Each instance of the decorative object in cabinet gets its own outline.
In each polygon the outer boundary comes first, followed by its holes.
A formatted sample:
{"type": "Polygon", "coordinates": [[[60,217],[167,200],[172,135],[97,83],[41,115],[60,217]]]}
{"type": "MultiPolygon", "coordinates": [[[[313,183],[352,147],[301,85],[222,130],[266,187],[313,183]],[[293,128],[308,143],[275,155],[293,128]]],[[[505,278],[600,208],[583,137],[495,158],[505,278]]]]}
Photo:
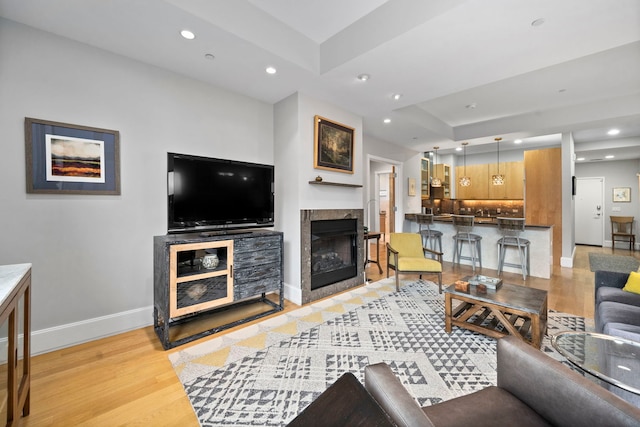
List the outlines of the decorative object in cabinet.
{"type": "Polygon", "coordinates": [[[193,234],[154,236],[154,328],[164,348],[168,349],[284,309],[282,233],[262,230],[247,232],[212,233],[201,235],[193,234]],[[203,315],[231,309],[235,306],[257,302],[264,303],[266,311],[193,333],[186,328],[186,333],[174,327],[198,318],[203,315]],[[267,293],[279,293],[279,304],[267,298],[267,293]]]}

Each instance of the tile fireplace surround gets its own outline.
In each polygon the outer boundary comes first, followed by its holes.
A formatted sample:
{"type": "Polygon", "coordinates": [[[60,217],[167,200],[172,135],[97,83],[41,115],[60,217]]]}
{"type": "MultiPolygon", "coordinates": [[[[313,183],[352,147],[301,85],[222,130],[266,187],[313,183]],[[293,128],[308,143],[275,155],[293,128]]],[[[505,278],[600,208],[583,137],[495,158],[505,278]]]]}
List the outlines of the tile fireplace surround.
{"type": "Polygon", "coordinates": [[[364,279],[364,247],[363,224],[363,209],[318,209],[314,210],[300,210],[301,237],[301,269],[302,305],[334,294],[354,287],[362,284],[364,279]],[[347,279],[313,290],[311,288],[311,221],[331,220],[335,219],[356,219],[358,236],[357,241],[357,273],[355,277],[347,279]]]}

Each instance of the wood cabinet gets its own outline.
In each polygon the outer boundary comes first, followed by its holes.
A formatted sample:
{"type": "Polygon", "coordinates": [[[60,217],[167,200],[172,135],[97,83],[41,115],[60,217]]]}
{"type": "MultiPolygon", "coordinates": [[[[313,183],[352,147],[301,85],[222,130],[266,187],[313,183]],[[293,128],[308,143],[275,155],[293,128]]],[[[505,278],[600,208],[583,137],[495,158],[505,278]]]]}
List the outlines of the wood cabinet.
{"type": "MultiPolygon", "coordinates": [[[[476,165],[466,165],[466,175],[471,179],[471,185],[466,187],[460,186],[459,181],[456,184],[456,199],[489,199],[488,186],[488,164],[478,164],[476,165]]],[[[456,167],[456,177],[460,177],[464,175],[464,167],[456,167]]]]}
{"type": "Polygon", "coordinates": [[[562,182],[562,156],[561,148],[551,148],[536,150],[527,150],[524,154],[524,159],[526,175],[526,207],[525,214],[527,223],[553,225],[553,265],[560,265],[562,253],[562,191],[560,183],[562,182]]]}
{"type": "Polygon", "coordinates": [[[430,199],[430,159],[426,158],[421,158],[420,177],[420,190],[422,199],[430,199]]]}
{"type": "Polygon", "coordinates": [[[282,310],[284,306],[283,279],[283,256],[282,233],[261,230],[243,233],[202,235],[195,234],[154,236],[154,328],[164,348],[168,349],[203,337],[239,324],[282,310]],[[260,301],[268,305],[271,309],[250,317],[178,338],[171,336],[171,327],[193,320],[202,314],[228,309],[237,304],[251,303],[260,301]],[[266,293],[279,292],[279,305],[266,298],[266,293]]]}
{"type": "Polygon", "coordinates": [[[497,164],[489,164],[488,173],[489,199],[524,199],[524,162],[505,162],[500,164],[500,173],[505,176],[505,180],[504,185],[498,186],[491,184],[491,176],[498,173],[497,164]]]}
{"type": "Polygon", "coordinates": [[[440,187],[431,187],[432,194],[432,198],[437,199],[449,199],[451,196],[451,169],[450,165],[444,164],[438,164],[434,166],[434,172],[433,177],[437,177],[441,180],[442,186],[440,187]]]}
{"type": "MultiPolygon", "coordinates": [[[[496,186],[491,183],[491,177],[498,172],[496,163],[488,164],[466,165],[466,175],[470,177],[471,185],[467,187],[461,187],[458,181],[456,184],[456,198],[470,200],[501,199],[518,200],[524,198],[524,162],[521,161],[517,162],[500,162],[500,173],[505,175],[505,184],[500,186],[496,186]]],[[[464,167],[458,166],[456,169],[456,177],[460,177],[464,175],[464,167]]]]}

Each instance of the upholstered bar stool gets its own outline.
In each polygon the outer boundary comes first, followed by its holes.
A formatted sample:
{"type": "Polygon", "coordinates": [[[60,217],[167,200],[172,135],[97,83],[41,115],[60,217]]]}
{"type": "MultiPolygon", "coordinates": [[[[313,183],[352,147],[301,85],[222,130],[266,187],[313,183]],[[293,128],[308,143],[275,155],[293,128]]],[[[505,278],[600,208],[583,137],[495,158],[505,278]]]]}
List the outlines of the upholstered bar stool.
{"type": "Polygon", "coordinates": [[[471,261],[473,271],[475,272],[476,261],[478,263],[480,268],[482,268],[481,243],[482,236],[472,233],[474,225],[474,216],[470,215],[452,215],[453,225],[457,233],[453,236],[454,244],[453,264],[456,264],[456,259],[459,266],[461,259],[469,260],[471,261]],[[462,249],[465,243],[468,244],[470,251],[470,256],[462,256],[462,249]]]}
{"type": "Polygon", "coordinates": [[[504,266],[520,268],[524,279],[530,274],[530,241],[519,236],[525,229],[525,218],[512,218],[498,217],[497,222],[498,228],[503,237],[498,240],[499,253],[498,274],[501,274],[504,266]],[[518,250],[520,260],[520,264],[508,263],[504,261],[507,248],[514,248],[518,250]]]}
{"type": "Polygon", "coordinates": [[[433,214],[425,214],[417,216],[417,220],[419,227],[419,234],[422,236],[423,246],[435,251],[435,241],[438,245],[438,251],[442,253],[442,243],[441,239],[443,234],[442,232],[431,228],[433,224],[433,214]]]}

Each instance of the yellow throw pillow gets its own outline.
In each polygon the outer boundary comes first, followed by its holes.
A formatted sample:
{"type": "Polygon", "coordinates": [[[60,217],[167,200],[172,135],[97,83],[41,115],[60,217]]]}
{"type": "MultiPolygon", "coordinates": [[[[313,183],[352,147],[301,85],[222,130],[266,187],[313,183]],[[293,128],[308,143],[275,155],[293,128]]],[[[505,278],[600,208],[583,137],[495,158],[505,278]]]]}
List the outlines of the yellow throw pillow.
{"type": "Polygon", "coordinates": [[[631,272],[625,285],[623,288],[623,291],[631,292],[633,293],[640,294],[640,273],[636,272],[631,272]]]}

